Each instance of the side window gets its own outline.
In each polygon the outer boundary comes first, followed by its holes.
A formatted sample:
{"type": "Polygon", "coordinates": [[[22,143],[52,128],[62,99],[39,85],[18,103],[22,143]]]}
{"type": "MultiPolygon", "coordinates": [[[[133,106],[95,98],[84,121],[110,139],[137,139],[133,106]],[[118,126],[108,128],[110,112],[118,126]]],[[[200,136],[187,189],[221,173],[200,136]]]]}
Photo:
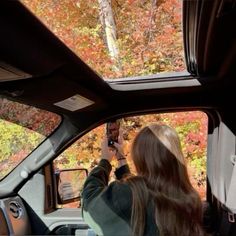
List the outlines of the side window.
{"type": "Polygon", "coordinates": [[[58,127],[61,121],[61,117],[56,114],[43,110],[27,105],[12,101],[4,97],[0,96],[0,181],[5,177],[22,161],[41,143],[58,127]]]}
{"type": "MultiPolygon", "coordinates": [[[[193,111],[191,112],[182,112],[168,113],[144,115],[140,116],[127,117],[122,119],[122,126],[124,142],[124,148],[128,158],[128,162],[132,171],[134,171],[134,166],[131,159],[130,152],[131,145],[135,136],[139,131],[142,128],[151,123],[163,123],[175,128],[179,135],[181,142],[184,155],[187,161],[189,175],[192,183],[195,188],[199,193],[203,201],[206,196],[206,158],[207,136],[207,131],[208,119],[206,113],[199,111],[193,111]]],[[[101,125],[78,140],[70,147],[54,160],[54,167],[57,169],[85,168],[89,171],[97,164],[101,157],[101,144],[105,131],[105,125],[101,125]]],[[[58,207],[79,207],[78,202],[77,203],[60,205],[58,207]]],[[[115,162],[111,164],[115,167],[115,162]]],[[[112,175],[110,179],[114,179],[112,175]]]]}

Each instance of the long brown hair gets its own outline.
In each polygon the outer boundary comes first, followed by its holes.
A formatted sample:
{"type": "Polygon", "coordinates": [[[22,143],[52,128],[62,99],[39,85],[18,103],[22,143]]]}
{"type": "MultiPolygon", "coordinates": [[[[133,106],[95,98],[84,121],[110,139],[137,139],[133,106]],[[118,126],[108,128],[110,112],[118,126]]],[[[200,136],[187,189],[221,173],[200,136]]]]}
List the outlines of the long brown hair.
{"type": "Polygon", "coordinates": [[[137,176],[132,177],[125,179],[131,187],[133,197],[133,201],[131,221],[131,225],[133,230],[133,234],[137,236],[142,236],[145,230],[145,226],[147,207],[151,200],[155,209],[154,214],[156,224],[160,236],[202,236],[204,233],[201,225],[202,221],[202,206],[200,198],[198,194],[192,186],[189,179],[185,162],[181,147],[180,141],[177,133],[171,128],[165,125],[161,125],[153,124],[142,129],[136,137],[133,143],[132,150],[132,158],[137,172],[137,176]]]}

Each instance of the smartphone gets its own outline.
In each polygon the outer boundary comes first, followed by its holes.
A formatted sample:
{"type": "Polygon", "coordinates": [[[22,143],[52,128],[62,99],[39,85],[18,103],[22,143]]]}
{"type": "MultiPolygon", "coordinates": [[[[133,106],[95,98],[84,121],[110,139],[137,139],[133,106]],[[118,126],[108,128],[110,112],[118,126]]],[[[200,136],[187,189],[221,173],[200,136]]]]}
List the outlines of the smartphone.
{"type": "Polygon", "coordinates": [[[106,133],[108,141],[108,146],[113,146],[114,144],[114,142],[118,142],[119,133],[120,125],[120,120],[113,120],[115,121],[108,122],[106,125],[106,133]]]}

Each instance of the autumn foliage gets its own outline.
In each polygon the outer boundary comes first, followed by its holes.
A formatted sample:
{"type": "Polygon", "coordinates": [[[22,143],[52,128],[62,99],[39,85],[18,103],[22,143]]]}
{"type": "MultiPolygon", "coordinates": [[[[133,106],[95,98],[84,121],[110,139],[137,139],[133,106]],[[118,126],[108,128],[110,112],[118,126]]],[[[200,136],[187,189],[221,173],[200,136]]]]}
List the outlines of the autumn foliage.
{"type": "Polygon", "coordinates": [[[21,0],[48,28],[70,48],[94,70],[105,78],[114,78],[153,74],[161,72],[174,71],[182,71],[185,69],[183,52],[181,16],[181,0],[154,0],[150,1],[122,0],[111,1],[105,0],[57,0],[21,0]],[[111,3],[111,10],[104,8],[111,3]],[[108,45],[112,44],[113,49],[108,45]],[[113,31],[109,34],[109,29],[113,31]],[[107,25],[104,21],[108,21],[107,25]],[[104,19],[103,15],[107,18],[104,19]]]}

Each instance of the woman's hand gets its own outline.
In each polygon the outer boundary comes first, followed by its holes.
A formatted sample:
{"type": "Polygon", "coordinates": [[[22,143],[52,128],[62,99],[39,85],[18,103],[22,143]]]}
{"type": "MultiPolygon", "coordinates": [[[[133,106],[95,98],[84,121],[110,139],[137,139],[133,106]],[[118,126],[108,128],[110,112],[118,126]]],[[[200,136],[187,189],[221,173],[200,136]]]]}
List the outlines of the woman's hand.
{"type": "Polygon", "coordinates": [[[122,158],[125,158],[123,147],[123,145],[119,143],[114,143],[114,147],[116,151],[115,154],[116,159],[118,160],[122,158]]]}
{"type": "Polygon", "coordinates": [[[115,156],[117,160],[118,164],[117,162],[117,168],[118,168],[124,165],[127,165],[126,155],[124,153],[124,145],[123,134],[122,130],[120,130],[120,134],[118,139],[118,143],[114,143],[114,148],[116,149],[116,153],[115,156]]]}
{"type": "Polygon", "coordinates": [[[124,155],[123,145],[121,145],[118,143],[114,143],[114,145],[117,151],[115,157],[116,155],[117,163],[117,168],[119,168],[124,165],[127,165],[127,162],[125,154],[124,155]]]}
{"type": "Polygon", "coordinates": [[[114,145],[115,150],[116,148],[116,155],[115,155],[117,160],[121,159],[119,158],[123,158],[125,157],[124,152],[124,144],[123,135],[123,131],[121,128],[119,132],[118,143],[115,142],[114,145]]]}
{"type": "Polygon", "coordinates": [[[115,157],[116,151],[117,153],[116,149],[108,146],[108,141],[107,137],[104,137],[102,144],[101,151],[102,159],[105,159],[110,162],[112,159],[114,155],[115,157]]]}

